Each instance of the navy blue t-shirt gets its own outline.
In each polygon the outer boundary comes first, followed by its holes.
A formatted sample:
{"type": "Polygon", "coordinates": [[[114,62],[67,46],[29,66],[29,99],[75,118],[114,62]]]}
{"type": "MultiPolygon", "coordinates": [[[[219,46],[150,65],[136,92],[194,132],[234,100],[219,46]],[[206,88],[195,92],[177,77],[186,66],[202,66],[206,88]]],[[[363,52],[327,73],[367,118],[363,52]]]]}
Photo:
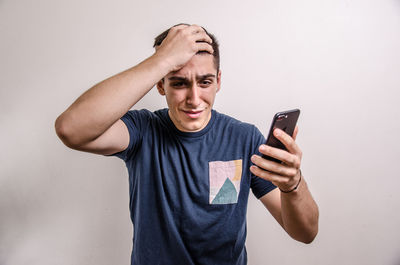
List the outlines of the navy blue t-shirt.
{"type": "Polygon", "coordinates": [[[134,228],[133,245],[131,264],[140,265],[161,265],[237,264],[243,265],[247,263],[247,256],[245,247],[246,229],[246,212],[250,187],[258,199],[276,187],[272,183],[252,175],[249,169],[251,165],[250,156],[257,152],[258,146],[266,141],[255,126],[237,120],[213,110],[211,119],[205,128],[198,132],[182,132],[175,127],[168,114],[168,108],[153,112],[146,110],[129,111],[121,119],[127,126],[130,136],[129,146],[124,151],[114,154],[124,160],[128,169],[129,177],[130,204],[131,216],[134,228]]]}

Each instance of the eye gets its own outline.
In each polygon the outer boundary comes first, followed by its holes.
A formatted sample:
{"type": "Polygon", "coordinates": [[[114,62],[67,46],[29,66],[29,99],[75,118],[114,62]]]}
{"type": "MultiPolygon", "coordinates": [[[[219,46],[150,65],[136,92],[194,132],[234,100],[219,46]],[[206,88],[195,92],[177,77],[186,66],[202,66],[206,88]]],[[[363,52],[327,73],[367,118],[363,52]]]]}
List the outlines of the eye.
{"type": "Polygon", "coordinates": [[[184,87],[185,86],[185,82],[178,81],[180,82],[175,82],[171,84],[171,86],[177,88],[184,87]]]}
{"type": "Polygon", "coordinates": [[[201,80],[200,83],[201,88],[202,87],[206,87],[210,86],[213,82],[211,80],[205,79],[206,80],[201,80]]]}

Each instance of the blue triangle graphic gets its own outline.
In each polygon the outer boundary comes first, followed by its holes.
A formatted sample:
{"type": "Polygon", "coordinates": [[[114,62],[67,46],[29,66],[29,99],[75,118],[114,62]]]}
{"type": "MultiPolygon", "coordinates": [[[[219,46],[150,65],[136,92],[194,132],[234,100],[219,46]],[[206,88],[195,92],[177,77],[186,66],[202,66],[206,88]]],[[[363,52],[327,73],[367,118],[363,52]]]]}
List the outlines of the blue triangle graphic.
{"type": "Polygon", "coordinates": [[[213,200],[211,204],[224,204],[237,203],[237,192],[235,187],[228,177],[216,196],[213,200]]]}

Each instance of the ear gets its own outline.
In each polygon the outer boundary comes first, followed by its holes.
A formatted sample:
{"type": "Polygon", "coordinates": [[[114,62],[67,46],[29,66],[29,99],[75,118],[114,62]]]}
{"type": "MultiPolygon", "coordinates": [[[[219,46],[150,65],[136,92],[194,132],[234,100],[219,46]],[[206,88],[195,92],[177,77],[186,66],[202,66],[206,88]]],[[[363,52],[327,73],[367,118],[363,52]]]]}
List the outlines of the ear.
{"type": "Polygon", "coordinates": [[[157,84],[157,88],[160,95],[165,96],[164,83],[164,79],[161,79],[157,84]]]}
{"type": "Polygon", "coordinates": [[[218,71],[217,82],[217,88],[216,92],[218,92],[220,90],[221,84],[221,70],[218,71]]]}

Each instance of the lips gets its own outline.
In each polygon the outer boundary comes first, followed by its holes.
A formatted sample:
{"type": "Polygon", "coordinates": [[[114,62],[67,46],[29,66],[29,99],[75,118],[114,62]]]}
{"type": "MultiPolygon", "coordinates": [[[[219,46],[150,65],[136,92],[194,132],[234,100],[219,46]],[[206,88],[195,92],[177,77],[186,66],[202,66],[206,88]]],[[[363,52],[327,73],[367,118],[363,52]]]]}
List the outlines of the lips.
{"type": "Polygon", "coordinates": [[[200,117],[200,116],[203,111],[204,110],[183,110],[184,113],[189,117],[193,119],[200,117]]]}

